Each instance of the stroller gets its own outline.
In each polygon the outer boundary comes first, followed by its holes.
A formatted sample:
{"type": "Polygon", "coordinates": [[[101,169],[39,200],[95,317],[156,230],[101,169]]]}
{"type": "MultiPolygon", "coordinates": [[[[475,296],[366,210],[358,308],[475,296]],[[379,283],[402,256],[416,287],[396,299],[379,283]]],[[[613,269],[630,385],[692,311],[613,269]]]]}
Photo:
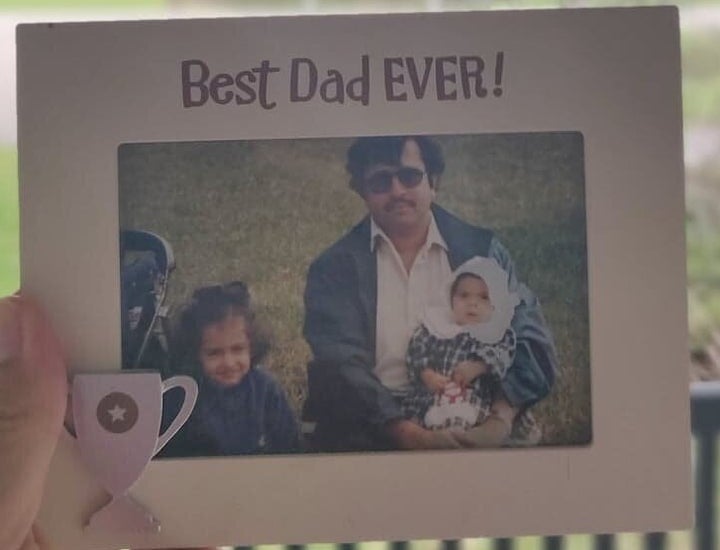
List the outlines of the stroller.
{"type": "Polygon", "coordinates": [[[169,365],[168,330],[168,307],[164,305],[170,273],[175,267],[174,257],[171,245],[163,238],[151,232],[136,230],[120,230],[121,305],[122,341],[122,369],[150,369],[159,371],[164,378],[167,374],[169,365]]]}

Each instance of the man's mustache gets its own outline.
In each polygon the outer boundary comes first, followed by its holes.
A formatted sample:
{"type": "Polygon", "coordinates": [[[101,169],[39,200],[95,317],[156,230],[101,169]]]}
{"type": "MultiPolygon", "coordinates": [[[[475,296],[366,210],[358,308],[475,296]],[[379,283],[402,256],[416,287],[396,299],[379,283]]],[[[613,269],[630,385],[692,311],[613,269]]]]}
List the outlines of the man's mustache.
{"type": "Polygon", "coordinates": [[[385,206],[384,211],[389,212],[395,208],[398,204],[404,204],[412,208],[416,206],[414,201],[409,199],[399,198],[393,200],[385,206]]]}

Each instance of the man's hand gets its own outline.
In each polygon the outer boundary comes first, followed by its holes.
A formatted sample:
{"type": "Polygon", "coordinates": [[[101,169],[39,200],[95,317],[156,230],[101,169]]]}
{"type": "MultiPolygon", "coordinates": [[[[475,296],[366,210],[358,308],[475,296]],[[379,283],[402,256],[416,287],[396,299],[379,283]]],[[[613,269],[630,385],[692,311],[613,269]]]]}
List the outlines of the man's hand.
{"type": "Polygon", "coordinates": [[[66,370],[60,345],[44,316],[32,302],[18,296],[0,299],[0,549],[46,549],[46,544],[33,524],[40,505],[45,479],[61,428],[66,405],[67,391],[66,370]]]}
{"type": "Polygon", "coordinates": [[[513,407],[505,397],[500,397],[493,402],[491,409],[491,414],[495,415],[504,420],[511,427],[520,409],[513,407]]]}
{"type": "Polygon", "coordinates": [[[466,360],[458,363],[454,368],[451,375],[452,382],[453,381],[464,389],[468,386],[479,376],[488,372],[489,372],[489,367],[484,362],[477,360],[466,360]]]}
{"type": "Polygon", "coordinates": [[[442,430],[434,431],[428,430],[409,420],[398,420],[391,422],[388,426],[388,433],[395,442],[398,448],[407,450],[434,449],[444,449],[459,448],[462,446],[453,433],[448,430],[442,430]]]}
{"type": "Polygon", "coordinates": [[[420,378],[427,389],[432,393],[442,393],[447,385],[450,381],[450,378],[439,373],[429,368],[425,368],[420,374],[420,378]]]}
{"type": "Polygon", "coordinates": [[[502,446],[507,439],[511,432],[512,426],[506,420],[495,415],[491,415],[480,425],[467,429],[466,431],[455,434],[457,439],[464,447],[473,448],[490,448],[502,446]]]}

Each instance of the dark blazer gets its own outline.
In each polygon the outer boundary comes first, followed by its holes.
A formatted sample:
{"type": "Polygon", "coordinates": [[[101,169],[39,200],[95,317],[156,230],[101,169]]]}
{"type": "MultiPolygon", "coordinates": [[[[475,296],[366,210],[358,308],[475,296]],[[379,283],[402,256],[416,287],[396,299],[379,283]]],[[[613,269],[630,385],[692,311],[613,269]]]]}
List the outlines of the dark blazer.
{"type": "MultiPolygon", "coordinates": [[[[309,268],[305,293],[305,312],[304,335],[312,350],[313,359],[308,366],[309,393],[304,415],[316,421],[318,432],[326,439],[360,436],[358,447],[366,446],[367,440],[382,438],[382,427],[389,421],[401,418],[402,414],[398,401],[374,374],[377,291],[377,261],[370,242],[370,220],[369,215],[317,258],[309,268]]],[[[508,370],[502,386],[509,402],[524,409],[548,395],[555,378],[556,362],[553,340],[542,314],[539,302],[525,285],[518,283],[510,255],[489,230],[464,222],[435,204],[432,209],[438,229],[447,244],[449,265],[453,270],[474,256],[493,257],[509,275],[509,288],[520,296],[521,301],[516,309],[512,324],[517,336],[516,358],[508,370]]]]}

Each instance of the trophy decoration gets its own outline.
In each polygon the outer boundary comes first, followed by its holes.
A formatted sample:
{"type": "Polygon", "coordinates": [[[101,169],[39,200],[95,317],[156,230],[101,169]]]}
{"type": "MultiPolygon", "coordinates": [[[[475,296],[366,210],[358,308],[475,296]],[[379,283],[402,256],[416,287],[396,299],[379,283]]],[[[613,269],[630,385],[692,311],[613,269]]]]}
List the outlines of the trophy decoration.
{"type": "Polygon", "coordinates": [[[91,515],[85,527],[98,530],[160,532],[161,522],[129,495],[128,491],[139,478],[149,462],[167,443],[188,419],[195,405],[198,390],[196,382],[189,376],[175,376],[163,381],[158,372],[145,371],[95,374],[77,374],[72,381],[72,406],[74,426],[81,455],[84,461],[110,495],[111,501],[91,515]],[[160,435],[164,392],[177,387],[184,389],[184,400],[179,412],[167,429],[160,435]]]}

